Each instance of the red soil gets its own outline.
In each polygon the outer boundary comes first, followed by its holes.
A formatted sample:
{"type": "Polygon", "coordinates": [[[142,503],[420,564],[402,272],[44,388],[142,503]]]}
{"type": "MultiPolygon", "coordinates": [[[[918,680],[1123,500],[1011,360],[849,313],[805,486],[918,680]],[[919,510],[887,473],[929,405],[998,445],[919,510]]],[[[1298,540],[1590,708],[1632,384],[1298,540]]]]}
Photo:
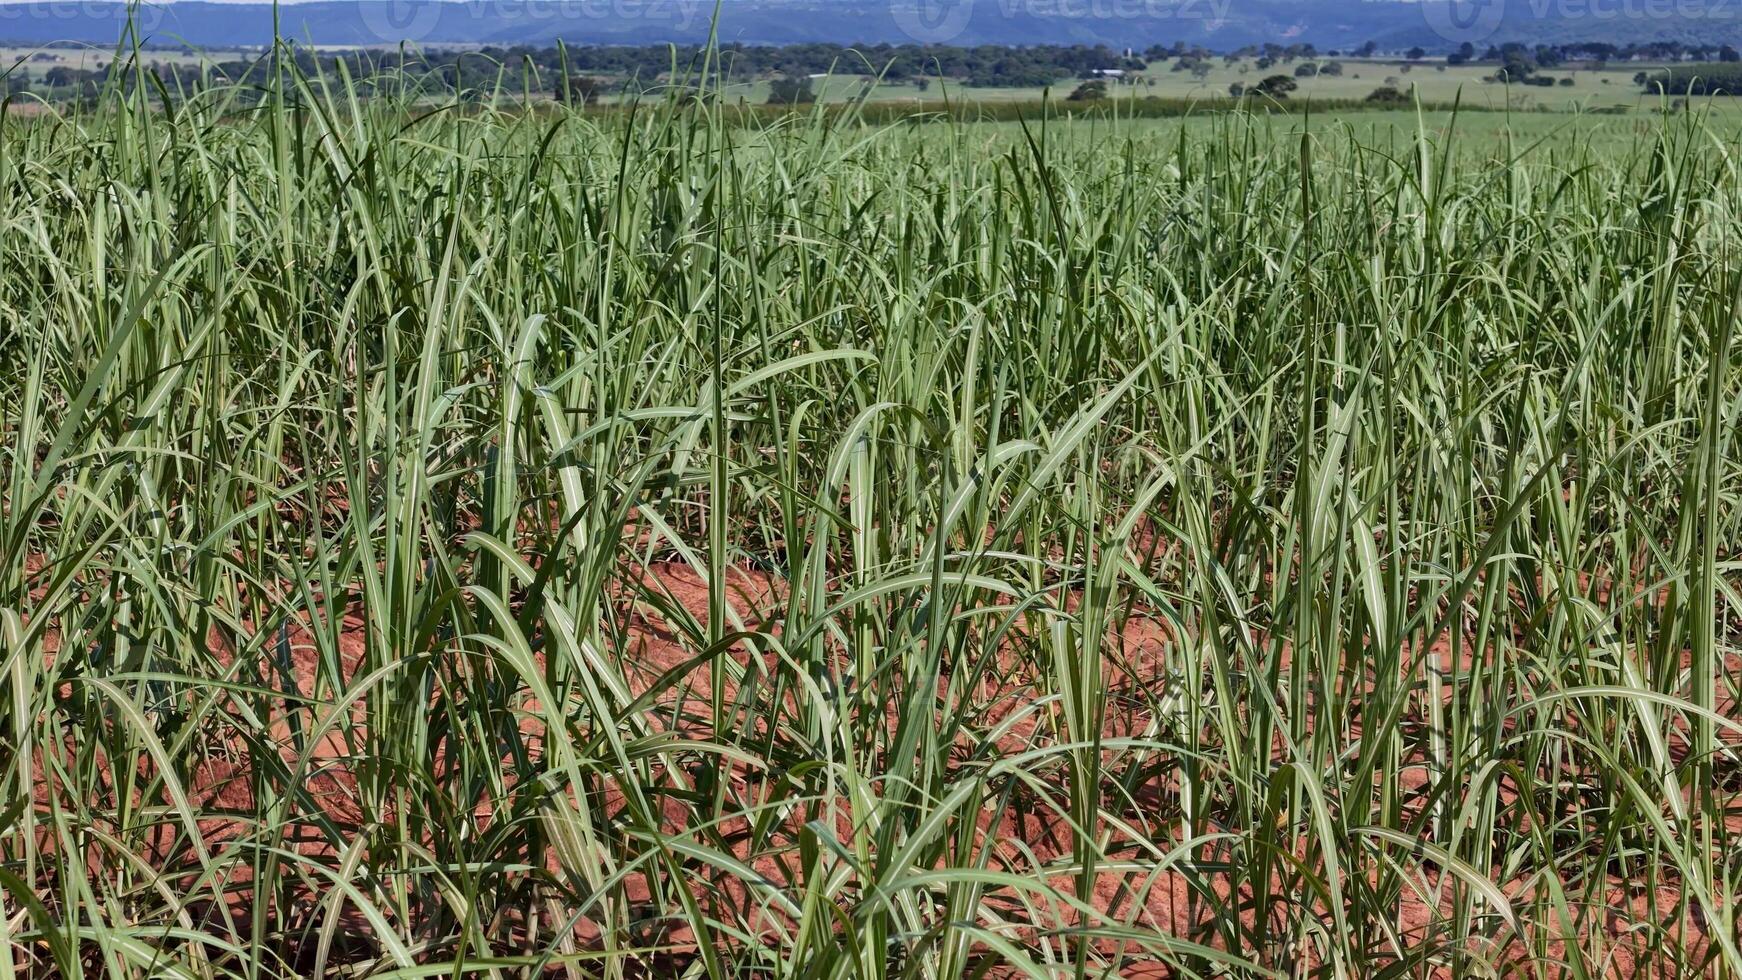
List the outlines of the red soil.
{"type": "MultiPolygon", "coordinates": [[[[1324,896],[1291,893],[1299,879],[1279,866],[1261,895],[1250,881],[1232,885],[1225,874],[1188,871],[1183,861],[1161,871],[1100,870],[1081,893],[1087,904],[1112,921],[1224,949],[1264,918],[1278,920],[1303,905],[1328,918],[1324,896]]],[[[308,794],[288,808],[286,849],[327,865],[342,859],[326,827],[353,841],[396,818],[391,808],[366,813],[358,731],[340,723],[299,749],[299,739],[318,712],[286,710],[270,719],[265,738],[308,794]]],[[[1708,945],[1707,922],[1662,920],[1679,905],[1679,882],[1662,880],[1651,889],[1636,879],[1618,876],[1570,896],[1582,945],[1600,939],[1610,955],[1606,976],[1652,976],[1660,943],[1682,944],[1696,958],[1708,945]],[[1600,895],[1600,907],[1578,905],[1586,894],[1600,895]]],[[[1028,878],[1071,858],[1074,838],[1067,821],[1071,768],[1063,762],[1036,769],[1045,779],[976,812],[971,852],[984,853],[986,866],[1028,878]]],[[[1043,683],[1006,656],[975,678],[945,673],[940,687],[958,678],[967,688],[956,694],[979,705],[981,731],[1009,722],[990,742],[959,733],[956,756],[962,778],[972,776],[974,759],[1004,757],[1057,742],[1067,727],[1058,705],[1031,710],[1043,683]]],[[[827,808],[803,807],[759,830],[737,815],[704,834],[690,805],[670,792],[655,798],[661,832],[713,840],[771,883],[796,886],[796,842],[806,820],[820,819],[846,841],[860,819],[841,799],[827,808]]],[[[1154,692],[1174,683],[1164,672],[1171,632],[1153,620],[1135,615],[1109,636],[1104,675],[1113,697],[1100,734],[1106,738],[1141,735],[1165,721],[1154,716],[1154,692]]],[[[237,730],[205,741],[186,790],[208,851],[250,834],[255,801],[245,760],[255,758],[239,723],[237,730]]],[[[1094,828],[1113,858],[1145,862],[1185,840],[1177,815],[1180,789],[1176,764],[1158,762],[1149,780],[1121,801],[1103,790],[1101,804],[1124,824],[1094,828]]],[[[647,604],[625,601],[617,608],[631,645],[618,660],[635,696],[696,656],[684,626],[647,604]]],[[[1445,939],[1458,896],[1432,860],[1400,856],[1425,893],[1404,882],[1391,926],[1405,943],[1445,939]]],[[[704,662],[653,696],[657,708],[645,713],[655,731],[702,741],[713,735],[712,668],[704,662]]],[[[1487,940],[1469,942],[1466,950],[1493,963],[1534,966],[1552,976],[1569,951],[1544,906],[1517,936],[1492,921],[1487,940]]],[[[771,939],[781,919],[756,900],[757,889],[731,875],[690,866],[684,881],[719,918],[771,939]]],[[[627,881],[628,917],[640,941],[662,944],[681,959],[696,937],[658,917],[655,893],[674,883],[657,869],[627,881]]],[[[765,574],[732,569],[728,598],[747,628],[778,636],[784,584],[765,574]]],[[[287,627],[272,649],[303,699],[317,698],[311,679],[321,674],[318,648],[304,623],[287,627]]],[[[665,565],[648,572],[648,585],[704,623],[709,595],[703,579],[685,565],[665,565]]],[[[729,799],[749,808],[768,802],[780,788],[776,775],[729,765],[724,778],[729,799]]],[[[243,919],[262,898],[252,894],[247,860],[232,862],[222,885],[226,907],[213,913],[243,919]]],[[[342,622],[337,653],[346,681],[355,680],[366,653],[367,626],[353,611],[342,622]]],[[[1414,759],[1396,773],[1406,814],[1421,814],[1431,781],[1424,760],[1414,759]]],[[[183,828],[166,818],[142,858],[159,867],[188,846],[183,828]]],[[[1098,954],[1127,956],[1126,976],[1166,976],[1164,966],[1141,967],[1146,952],[1137,944],[1097,941],[1098,954]]],[[[1524,873],[1498,881],[1518,908],[1546,896],[1545,883],[1524,873]]],[[[739,641],[727,655],[740,667],[775,672],[775,653],[739,641]]],[[[1510,779],[1501,781],[1497,805],[1550,827],[1554,814],[1538,817],[1510,779]]],[[[581,948],[597,945],[611,921],[588,914],[572,925],[571,943],[581,948]]],[[[535,752],[544,743],[540,704],[525,695],[519,725],[535,752]]],[[[292,889],[291,904],[314,921],[319,879],[292,889]]],[[[1439,669],[1468,671],[1475,664],[1467,648],[1455,666],[1443,640],[1429,655],[1439,669]]],[[[690,772],[656,770],[657,781],[674,791],[693,786],[703,769],[690,772]]],[[[1054,902],[1040,921],[1066,927],[1083,917],[1067,903],[1054,902]]],[[[605,812],[622,818],[630,804],[617,782],[606,783],[605,812]]],[[[1013,895],[993,893],[984,901],[1020,922],[1027,914],[1013,895]]],[[[86,858],[93,873],[114,873],[117,857],[91,844],[86,858]]],[[[1377,863],[1368,858],[1344,887],[1378,887],[1377,863]]],[[[214,631],[208,644],[222,665],[234,664],[236,646],[214,631]]],[[[1316,840],[1283,839],[1298,860],[1317,862],[1316,840]]],[[[46,818],[58,785],[44,777],[37,786],[36,807],[46,818]]],[[[1312,950],[1271,951],[1265,956],[1311,968],[1312,950]]],[[[1031,926],[1008,934],[1017,941],[1066,943],[1031,926]]],[[[1052,873],[1047,879],[1062,894],[1079,894],[1077,879],[1052,873]]],[[[369,927],[348,911],[341,932],[366,939],[369,927]]],[[[1205,825],[1196,830],[1265,836],[1264,828],[1205,825]]],[[[469,816],[480,833],[496,818],[482,803],[469,816]]],[[[554,851],[543,862],[552,874],[575,874],[554,851]]],[[[142,764],[132,791],[139,798],[154,773],[142,764]]],[[[39,827],[39,846],[51,854],[62,844],[39,827]]],[[[882,722],[893,730],[901,706],[891,703],[882,722]]],[[[1212,862],[1220,845],[1206,845],[1193,856],[1212,862]]],[[[359,701],[348,709],[353,723],[367,718],[359,701]]],[[[725,686],[728,703],[742,692],[730,676],[725,686]]],[[[58,638],[49,633],[41,645],[52,659],[58,638]]],[[[547,932],[558,925],[554,919],[523,928],[547,932]]],[[[57,751],[76,752],[76,730],[57,751]]],[[[441,772],[446,747],[437,747],[434,762],[441,772]]],[[[44,747],[38,746],[37,773],[44,773],[44,747]]],[[[1357,856],[1342,854],[1348,876],[1357,856]]],[[[1732,831],[1742,830],[1733,812],[1726,821],[1732,831]]],[[[1425,972],[1449,976],[1449,966],[1425,972]]]]}

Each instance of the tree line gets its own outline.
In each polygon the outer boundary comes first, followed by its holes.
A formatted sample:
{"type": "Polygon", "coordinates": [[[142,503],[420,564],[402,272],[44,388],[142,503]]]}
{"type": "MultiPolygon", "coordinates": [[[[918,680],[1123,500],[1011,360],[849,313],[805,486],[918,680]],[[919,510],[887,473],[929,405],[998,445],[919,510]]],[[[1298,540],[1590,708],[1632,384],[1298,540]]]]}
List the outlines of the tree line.
{"type": "MultiPolygon", "coordinates": [[[[1207,75],[1213,60],[1254,59],[1260,70],[1304,61],[1295,76],[1337,69],[1336,57],[1430,60],[1426,51],[1383,52],[1372,41],[1348,51],[1320,51],[1310,44],[1257,44],[1221,52],[1182,42],[1117,51],[1105,45],[961,46],[934,44],[802,44],[779,46],[726,43],[711,55],[697,46],[487,46],[466,50],[318,52],[295,46],[269,52],[201,62],[154,60],[151,50],[140,52],[155,89],[175,99],[213,86],[264,86],[286,60],[305,76],[351,81],[367,92],[394,92],[451,97],[499,92],[536,93],[567,101],[592,102],[605,95],[657,91],[698,79],[705,64],[712,79],[728,82],[770,81],[772,102],[800,102],[814,97],[808,79],[828,73],[881,76],[886,84],[910,84],[923,89],[940,80],[968,87],[1033,87],[1140,72],[1170,61],[1172,70],[1207,75]]],[[[1742,54],[1728,44],[1691,44],[1672,40],[1631,43],[1503,44],[1479,49],[1468,43],[1442,57],[1446,64],[1492,64],[1494,80],[1527,84],[1554,84],[1543,72],[1568,65],[1633,61],[1714,63],[1635,80],[1690,95],[1738,89],[1734,74],[1715,67],[1742,64],[1742,54]]],[[[92,97],[107,81],[109,72],[58,65],[45,69],[25,62],[0,66],[0,97],[26,92],[92,97]]],[[[137,72],[118,80],[135,85],[137,72]]]]}
{"type": "MultiPolygon", "coordinates": [[[[701,48],[678,46],[488,46],[467,50],[315,52],[293,46],[280,54],[306,76],[350,80],[372,89],[412,87],[427,94],[458,94],[508,90],[546,93],[555,97],[589,101],[604,93],[654,90],[699,77],[705,63],[710,78],[727,82],[806,78],[827,73],[881,75],[887,83],[924,83],[940,79],[967,86],[1037,86],[1111,70],[1142,71],[1152,58],[1173,57],[1172,50],[1158,47],[1144,53],[1115,51],[1103,45],[1011,47],[997,46],[804,44],[781,47],[725,44],[710,59],[701,48]]],[[[272,58],[264,54],[197,63],[151,60],[151,52],[141,53],[150,71],[169,92],[192,92],[214,85],[263,84],[274,70],[272,58]]],[[[57,66],[35,78],[33,87],[75,91],[101,86],[108,72],[57,66]]],[[[29,64],[1,66],[14,93],[33,88],[29,64]]]]}

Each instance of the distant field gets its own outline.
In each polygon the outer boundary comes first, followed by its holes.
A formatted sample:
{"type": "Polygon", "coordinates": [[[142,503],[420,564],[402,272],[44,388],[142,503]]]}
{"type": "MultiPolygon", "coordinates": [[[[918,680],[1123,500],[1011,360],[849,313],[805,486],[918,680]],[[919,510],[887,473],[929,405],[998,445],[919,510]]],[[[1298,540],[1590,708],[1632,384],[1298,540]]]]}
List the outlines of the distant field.
{"type": "Polygon", "coordinates": [[[1414,87],[1424,101],[1449,103],[1461,93],[1464,102],[1482,107],[1563,108],[1576,104],[1587,106],[1636,103],[1642,94],[1632,76],[1646,66],[1634,63],[1602,70],[1545,70],[1541,73],[1557,79],[1571,78],[1574,85],[1545,88],[1515,84],[1511,86],[1485,81],[1495,70],[1493,65],[1454,66],[1343,59],[1341,76],[1294,77],[1295,64],[1280,64],[1261,70],[1248,58],[1230,66],[1215,58],[1211,73],[1200,81],[1187,73],[1151,68],[1145,80],[1156,84],[1135,86],[1135,91],[1170,96],[1225,96],[1233,82],[1249,87],[1271,74],[1289,75],[1300,86],[1291,98],[1363,98],[1385,84],[1406,92],[1414,87]]]}
{"type": "MultiPolygon", "coordinates": [[[[93,47],[0,47],[0,68],[5,68],[21,62],[35,74],[57,66],[81,70],[98,70],[106,67],[113,61],[114,49],[93,47]]],[[[224,51],[210,51],[198,53],[166,49],[145,51],[142,56],[147,63],[154,61],[178,64],[197,64],[203,61],[219,61],[258,56],[258,52],[224,51]]]]}
{"type": "MultiPolygon", "coordinates": [[[[1138,77],[1137,85],[1124,81],[1109,83],[1109,94],[1116,98],[1150,96],[1171,99],[1224,99],[1234,83],[1249,87],[1272,74],[1287,74],[1299,85],[1291,99],[1363,99],[1379,87],[1389,85],[1407,93],[1413,87],[1425,102],[1449,103],[1460,96],[1465,104],[1480,108],[1548,109],[1561,110],[1654,104],[1633,80],[1635,73],[1659,66],[1633,62],[1597,69],[1548,69],[1542,73],[1556,79],[1571,79],[1572,85],[1545,88],[1515,84],[1509,87],[1485,80],[1494,73],[1494,65],[1447,66],[1442,62],[1412,64],[1393,60],[1328,59],[1342,63],[1341,76],[1294,77],[1298,61],[1260,69],[1250,57],[1229,64],[1216,57],[1207,76],[1172,70],[1172,62],[1158,62],[1138,77]]],[[[844,74],[816,78],[812,85],[821,102],[846,102],[868,94],[876,102],[928,102],[946,98],[975,102],[1037,101],[1047,92],[1062,101],[1081,81],[1061,77],[1053,86],[999,87],[969,86],[953,79],[928,79],[923,89],[909,81],[878,83],[870,75],[844,74]]],[[[36,78],[54,66],[97,71],[109,65],[114,51],[100,48],[0,48],[0,67],[23,61],[36,78]]],[[[259,51],[211,51],[200,53],[164,50],[142,52],[143,60],[183,65],[258,58],[259,51]]],[[[759,104],[769,100],[770,82],[764,80],[728,84],[724,90],[728,98],[759,104]]],[[[623,96],[607,94],[604,103],[620,101],[623,96]]],[[[355,50],[329,47],[326,51],[355,50]]]]}
{"type": "MultiPolygon", "coordinates": [[[[1496,70],[1493,65],[1447,66],[1443,64],[1337,59],[1344,69],[1339,76],[1294,77],[1298,62],[1259,69],[1251,58],[1229,65],[1217,57],[1209,74],[1201,79],[1188,72],[1170,70],[1171,63],[1158,63],[1142,74],[1138,84],[1109,80],[1108,93],[1115,98],[1151,96],[1165,98],[1224,99],[1235,82],[1249,88],[1273,73],[1288,75],[1300,86],[1291,99],[1363,99],[1379,87],[1389,85],[1405,92],[1416,89],[1424,101],[1449,103],[1460,96],[1466,104],[1482,108],[1565,109],[1654,103],[1633,80],[1635,73],[1655,66],[1635,62],[1601,69],[1546,70],[1542,73],[1556,79],[1570,78],[1574,84],[1547,88],[1485,81],[1496,70]]],[[[1047,89],[1040,87],[972,87],[953,80],[930,79],[923,90],[909,82],[886,82],[872,89],[871,99],[882,101],[932,101],[947,96],[972,101],[1036,101],[1047,89]]],[[[813,81],[814,88],[822,101],[844,101],[859,97],[870,77],[845,75],[813,81]]],[[[769,91],[767,82],[727,85],[726,94],[753,102],[766,101],[769,91]]],[[[1064,98],[1081,82],[1067,77],[1049,88],[1054,98],[1064,98]]]]}

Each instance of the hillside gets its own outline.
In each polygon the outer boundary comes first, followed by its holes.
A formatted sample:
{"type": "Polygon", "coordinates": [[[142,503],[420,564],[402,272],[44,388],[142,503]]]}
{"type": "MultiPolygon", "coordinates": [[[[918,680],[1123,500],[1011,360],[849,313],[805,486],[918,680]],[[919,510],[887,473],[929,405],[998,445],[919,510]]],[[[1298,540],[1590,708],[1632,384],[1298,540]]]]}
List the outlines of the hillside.
{"type": "MultiPolygon", "coordinates": [[[[927,42],[965,44],[1102,43],[1117,47],[1182,42],[1223,51],[1266,42],[1312,43],[1322,49],[1353,48],[1371,39],[1387,49],[1451,50],[1461,43],[1681,40],[1720,44],[1742,40],[1742,7],[1677,5],[1673,10],[1604,10],[1549,0],[1501,0],[1492,4],[1407,3],[1390,0],[1170,0],[1166,3],[1067,3],[1062,0],[897,0],[888,4],[854,0],[727,0],[720,12],[722,40],[770,44],[814,42],[927,42]]],[[[707,37],[712,7],[698,0],[535,2],[510,4],[432,0],[316,1],[280,7],[284,34],[325,45],[513,43],[630,44],[699,41],[707,37]]],[[[141,25],[151,43],[217,48],[266,43],[273,35],[273,9],[269,4],[183,1],[141,7],[141,25]]],[[[110,45],[120,36],[129,10],[124,3],[50,3],[0,3],[0,42],[23,44],[68,42],[110,45]]]]}

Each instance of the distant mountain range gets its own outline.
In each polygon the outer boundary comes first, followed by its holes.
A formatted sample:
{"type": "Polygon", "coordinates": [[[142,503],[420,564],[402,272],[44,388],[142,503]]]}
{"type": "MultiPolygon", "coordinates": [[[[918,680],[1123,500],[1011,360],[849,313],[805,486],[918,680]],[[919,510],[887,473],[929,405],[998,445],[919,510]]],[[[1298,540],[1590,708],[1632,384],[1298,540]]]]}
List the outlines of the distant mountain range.
{"type": "MultiPolygon", "coordinates": [[[[1742,0],[1176,0],[722,0],[718,11],[720,40],[756,44],[916,42],[961,45],[1092,44],[1137,48],[1179,42],[1223,51],[1269,42],[1348,50],[1371,40],[1390,52],[1415,47],[1440,54],[1468,41],[1479,49],[1510,40],[1531,43],[1678,41],[1693,44],[1742,43],[1742,0]]],[[[403,40],[429,46],[465,44],[636,44],[705,41],[715,6],[706,0],[315,0],[279,6],[275,16],[284,35],[323,45],[393,45],[403,40]]],[[[211,50],[264,44],[273,36],[275,11],[270,4],[176,0],[140,7],[141,34],[152,44],[186,44],[211,50]]],[[[0,3],[0,43],[34,45],[65,41],[104,45],[115,43],[127,19],[128,5],[97,0],[6,0],[0,3]]]]}

